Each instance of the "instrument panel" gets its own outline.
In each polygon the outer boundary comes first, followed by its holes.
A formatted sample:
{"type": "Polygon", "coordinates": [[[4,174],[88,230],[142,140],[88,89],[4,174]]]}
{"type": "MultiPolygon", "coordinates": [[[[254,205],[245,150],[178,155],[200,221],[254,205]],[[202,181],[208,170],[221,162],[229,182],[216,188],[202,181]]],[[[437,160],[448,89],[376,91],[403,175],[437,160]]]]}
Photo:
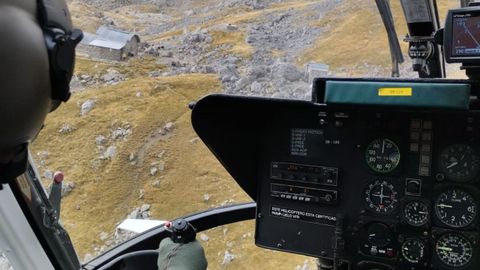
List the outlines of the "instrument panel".
{"type": "Polygon", "coordinates": [[[256,242],[259,246],[334,260],[339,269],[478,269],[478,204],[480,197],[478,182],[480,178],[480,114],[471,112],[457,112],[449,113],[406,110],[382,110],[378,108],[361,109],[326,106],[313,106],[305,109],[280,113],[263,125],[259,137],[256,242]]]}

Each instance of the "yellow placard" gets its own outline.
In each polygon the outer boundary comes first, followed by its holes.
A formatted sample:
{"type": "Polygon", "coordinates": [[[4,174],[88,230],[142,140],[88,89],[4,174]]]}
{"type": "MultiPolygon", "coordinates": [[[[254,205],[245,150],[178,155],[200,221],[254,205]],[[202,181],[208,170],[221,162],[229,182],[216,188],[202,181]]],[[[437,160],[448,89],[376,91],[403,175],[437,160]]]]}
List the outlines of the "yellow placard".
{"type": "Polygon", "coordinates": [[[378,96],[402,96],[404,97],[408,96],[412,96],[413,90],[412,88],[381,88],[379,89],[378,90],[378,96]]]}

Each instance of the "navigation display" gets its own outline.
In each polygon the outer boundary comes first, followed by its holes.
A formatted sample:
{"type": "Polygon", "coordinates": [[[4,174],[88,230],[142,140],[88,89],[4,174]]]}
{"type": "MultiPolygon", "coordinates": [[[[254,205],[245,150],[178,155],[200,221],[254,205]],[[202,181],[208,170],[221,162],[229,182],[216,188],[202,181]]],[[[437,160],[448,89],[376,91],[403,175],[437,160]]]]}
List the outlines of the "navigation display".
{"type": "Polygon", "coordinates": [[[466,13],[462,14],[453,14],[452,45],[452,56],[480,56],[480,16],[475,16],[470,13],[466,13]]]}

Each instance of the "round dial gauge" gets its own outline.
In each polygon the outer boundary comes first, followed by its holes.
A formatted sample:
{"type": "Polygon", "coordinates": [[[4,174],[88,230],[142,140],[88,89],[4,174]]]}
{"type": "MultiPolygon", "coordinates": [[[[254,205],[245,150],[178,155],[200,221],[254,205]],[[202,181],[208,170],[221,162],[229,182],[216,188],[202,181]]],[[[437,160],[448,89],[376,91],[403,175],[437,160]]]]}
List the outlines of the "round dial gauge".
{"type": "Polygon", "coordinates": [[[377,180],[369,185],[365,191],[365,199],[368,208],[378,213],[384,214],[392,212],[396,207],[398,202],[397,193],[394,188],[394,186],[386,181],[377,180]]]}
{"type": "Polygon", "coordinates": [[[444,149],[441,153],[439,159],[439,167],[440,171],[444,173],[447,179],[454,181],[462,182],[469,181],[476,177],[480,170],[480,157],[472,147],[466,144],[453,144],[444,149]]]}
{"type": "Polygon", "coordinates": [[[380,138],[372,141],[367,147],[365,156],[367,165],[374,171],[378,173],[390,173],[398,167],[400,160],[400,152],[399,148],[392,140],[384,138],[380,138]]]}
{"type": "Polygon", "coordinates": [[[468,239],[461,235],[453,233],[448,233],[441,236],[438,240],[435,245],[435,251],[437,255],[441,262],[450,267],[455,268],[463,267],[467,265],[471,260],[473,256],[473,248],[471,243],[468,239]]]}
{"type": "Polygon", "coordinates": [[[368,228],[367,232],[368,238],[368,242],[373,246],[379,247],[381,248],[386,246],[389,245],[392,240],[392,234],[390,230],[387,225],[380,223],[372,223],[368,228]]]}
{"type": "Polygon", "coordinates": [[[418,239],[413,238],[409,239],[408,239],[404,242],[403,243],[401,247],[401,253],[404,259],[409,262],[415,264],[420,263],[424,259],[426,251],[426,246],[424,242],[418,239]]]}
{"type": "Polygon", "coordinates": [[[450,227],[457,228],[461,228],[466,227],[473,223],[475,219],[477,214],[476,210],[477,206],[474,197],[470,194],[462,190],[456,189],[450,189],[440,194],[436,200],[435,205],[435,212],[439,220],[444,224],[450,227]]]}
{"type": "Polygon", "coordinates": [[[421,226],[425,225],[428,221],[429,215],[429,211],[428,207],[424,202],[418,201],[410,201],[405,205],[403,213],[404,215],[405,220],[409,225],[414,226],[421,226]]]}

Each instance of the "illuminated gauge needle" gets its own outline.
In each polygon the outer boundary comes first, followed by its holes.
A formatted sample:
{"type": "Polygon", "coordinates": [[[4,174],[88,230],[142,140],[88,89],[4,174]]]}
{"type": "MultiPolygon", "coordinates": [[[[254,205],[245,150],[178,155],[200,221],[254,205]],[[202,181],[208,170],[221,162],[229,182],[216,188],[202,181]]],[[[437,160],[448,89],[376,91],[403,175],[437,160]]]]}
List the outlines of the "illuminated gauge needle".
{"type": "Polygon", "coordinates": [[[437,249],[446,251],[450,252],[454,250],[453,249],[448,247],[437,247],[437,249]]]}
{"type": "Polygon", "coordinates": [[[417,212],[420,214],[427,214],[427,212],[417,212]]]}
{"type": "Polygon", "coordinates": [[[444,204],[439,204],[436,206],[443,208],[453,208],[453,206],[444,204]]]}
{"type": "Polygon", "coordinates": [[[375,237],[377,235],[375,234],[370,234],[369,237],[375,237]]]}
{"type": "Polygon", "coordinates": [[[457,161],[456,161],[452,163],[445,168],[449,169],[459,164],[458,163],[457,161]]]}
{"type": "Polygon", "coordinates": [[[384,154],[385,148],[385,140],[383,140],[382,143],[382,154],[384,154]]]}
{"type": "Polygon", "coordinates": [[[404,247],[403,250],[408,251],[410,249],[408,247],[404,247]]]}

